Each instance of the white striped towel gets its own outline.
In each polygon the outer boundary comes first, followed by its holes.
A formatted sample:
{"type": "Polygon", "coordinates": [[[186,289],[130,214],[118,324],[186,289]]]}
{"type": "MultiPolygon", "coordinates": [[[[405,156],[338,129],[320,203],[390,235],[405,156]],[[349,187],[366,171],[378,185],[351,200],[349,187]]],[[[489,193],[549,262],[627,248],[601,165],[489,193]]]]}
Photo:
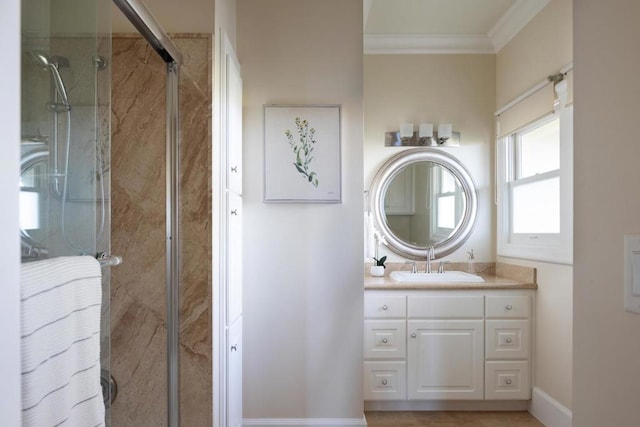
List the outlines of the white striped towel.
{"type": "Polygon", "coordinates": [[[22,426],[27,427],[85,427],[104,426],[104,405],[100,382],[100,342],[101,290],[101,270],[97,260],[88,256],[62,257],[22,264],[21,274],[22,340],[22,426]]]}

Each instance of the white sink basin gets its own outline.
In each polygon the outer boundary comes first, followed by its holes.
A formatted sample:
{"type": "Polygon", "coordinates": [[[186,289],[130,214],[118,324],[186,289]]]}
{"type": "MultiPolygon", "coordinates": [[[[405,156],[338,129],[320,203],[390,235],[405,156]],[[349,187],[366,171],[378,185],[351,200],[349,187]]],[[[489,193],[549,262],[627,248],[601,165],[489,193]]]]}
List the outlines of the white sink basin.
{"type": "Polygon", "coordinates": [[[406,271],[392,271],[389,277],[396,282],[405,283],[476,283],[485,282],[482,277],[472,274],[460,271],[447,271],[443,273],[413,273],[406,271]]]}

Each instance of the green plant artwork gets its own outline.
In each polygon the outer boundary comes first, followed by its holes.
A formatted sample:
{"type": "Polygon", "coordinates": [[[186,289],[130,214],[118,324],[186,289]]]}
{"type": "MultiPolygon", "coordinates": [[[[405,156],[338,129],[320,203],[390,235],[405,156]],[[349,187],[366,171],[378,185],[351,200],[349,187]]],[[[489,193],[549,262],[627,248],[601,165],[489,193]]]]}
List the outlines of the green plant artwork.
{"type": "Polygon", "coordinates": [[[303,175],[308,182],[317,188],[319,183],[317,173],[311,170],[310,165],[314,158],[313,153],[314,149],[313,145],[316,144],[315,135],[315,129],[310,127],[307,120],[296,116],[295,120],[298,136],[294,137],[293,133],[288,129],[284,132],[295,155],[295,161],[293,164],[298,172],[303,175]]]}

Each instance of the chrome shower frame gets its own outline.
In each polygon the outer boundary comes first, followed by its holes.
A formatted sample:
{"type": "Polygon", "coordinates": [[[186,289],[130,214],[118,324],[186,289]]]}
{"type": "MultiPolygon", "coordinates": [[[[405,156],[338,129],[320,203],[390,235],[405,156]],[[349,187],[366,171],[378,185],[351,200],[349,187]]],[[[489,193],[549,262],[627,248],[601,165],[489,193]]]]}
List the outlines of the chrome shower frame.
{"type": "Polygon", "coordinates": [[[166,257],[167,343],[167,427],[179,427],[179,282],[180,278],[179,225],[179,202],[180,198],[179,177],[179,154],[180,138],[179,107],[179,71],[183,60],[179,50],[142,2],[138,0],[113,0],[116,5],[165,62],[167,66],[166,99],[166,238],[166,257]]]}

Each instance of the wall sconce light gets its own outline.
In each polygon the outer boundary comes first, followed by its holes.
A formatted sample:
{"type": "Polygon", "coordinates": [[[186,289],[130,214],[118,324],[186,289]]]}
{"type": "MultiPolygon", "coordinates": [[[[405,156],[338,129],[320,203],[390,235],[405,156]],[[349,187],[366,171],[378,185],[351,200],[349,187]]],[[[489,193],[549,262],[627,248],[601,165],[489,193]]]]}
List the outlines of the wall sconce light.
{"type": "Polygon", "coordinates": [[[434,132],[434,125],[431,123],[421,123],[418,128],[418,132],[414,132],[414,123],[404,123],[400,125],[400,131],[390,132],[385,132],[385,146],[460,146],[460,132],[452,132],[452,124],[439,124],[437,128],[437,132],[434,132]]]}
{"type": "Polygon", "coordinates": [[[400,125],[400,137],[404,145],[408,145],[410,141],[414,134],[413,127],[414,127],[413,123],[405,123],[400,125]]]}
{"type": "Polygon", "coordinates": [[[450,124],[440,124],[439,123],[437,136],[439,145],[440,144],[444,144],[451,138],[452,134],[452,125],[450,124]]]}
{"type": "Polygon", "coordinates": [[[433,136],[433,124],[429,123],[423,123],[419,125],[419,141],[421,145],[425,145],[429,146],[436,145],[433,136]]]}

